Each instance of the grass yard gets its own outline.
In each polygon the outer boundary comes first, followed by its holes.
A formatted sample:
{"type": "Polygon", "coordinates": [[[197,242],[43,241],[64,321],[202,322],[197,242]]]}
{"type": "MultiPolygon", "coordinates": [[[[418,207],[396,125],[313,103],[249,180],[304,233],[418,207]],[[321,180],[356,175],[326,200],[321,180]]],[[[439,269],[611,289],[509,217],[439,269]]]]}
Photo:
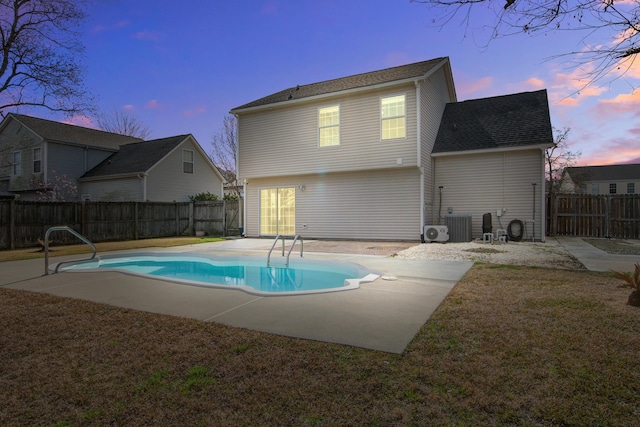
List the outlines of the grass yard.
{"type": "Polygon", "coordinates": [[[161,425],[165,426],[262,425],[334,426],[339,425],[432,425],[437,426],[518,425],[636,425],[640,416],[640,371],[637,364],[640,351],[640,309],[625,305],[629,290],[618,288],[620,281],[602,273],[476,264],[454,289],[401,356],[340,345],[293,339],[198,321],[141,312],[42,294],[0,289],[0,426],[22,426],[161,425]]]}

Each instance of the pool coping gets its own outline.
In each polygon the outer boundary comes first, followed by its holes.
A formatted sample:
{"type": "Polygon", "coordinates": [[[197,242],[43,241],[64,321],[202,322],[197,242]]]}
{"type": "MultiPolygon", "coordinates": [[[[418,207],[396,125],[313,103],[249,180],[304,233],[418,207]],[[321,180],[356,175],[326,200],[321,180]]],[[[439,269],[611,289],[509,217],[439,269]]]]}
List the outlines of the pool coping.
{"type": "MultiPolygon", "coordinates": [[[[162,314],[189,318],[297,338],[331,342],[393,353],[402,353],[406,347],[453,287],[471,267],[471,262],[451,261],[407,260],[384,256],[325,253],[308,253],[304,256],[313,259],[331,259],[351,262],[380,273],[384,276],[352,290],[315,294],[272,297],[255,295],[230,290],[190,286],[113,272],[86,273],[78,274],[65,272],[52,275],[38,275],[44,262],[42,259],[2,263],[1,287],[45,293],[162,314]]],[[[242,239],[241,240],[168,248],[150,248],[123,252],[208,252],[230,256],[251,255],[267,255],[258,246],[264,246],[264,239],[242,239]]],[[[65,261],[77,257],[58,257],[54,261],[65,261]]]]}

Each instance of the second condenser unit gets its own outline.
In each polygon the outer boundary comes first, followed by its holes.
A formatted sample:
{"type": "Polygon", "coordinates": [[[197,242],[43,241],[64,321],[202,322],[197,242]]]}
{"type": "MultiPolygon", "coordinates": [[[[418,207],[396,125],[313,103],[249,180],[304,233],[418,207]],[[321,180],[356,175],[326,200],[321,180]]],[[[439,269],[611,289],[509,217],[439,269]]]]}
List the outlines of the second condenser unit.
{"type": "Polygon", "coordinates": [[[472,239],[472,215],[468,214],[445,215],[445,223],[448,229],[449,237],[449,242],[470,242],[472,239]]]}

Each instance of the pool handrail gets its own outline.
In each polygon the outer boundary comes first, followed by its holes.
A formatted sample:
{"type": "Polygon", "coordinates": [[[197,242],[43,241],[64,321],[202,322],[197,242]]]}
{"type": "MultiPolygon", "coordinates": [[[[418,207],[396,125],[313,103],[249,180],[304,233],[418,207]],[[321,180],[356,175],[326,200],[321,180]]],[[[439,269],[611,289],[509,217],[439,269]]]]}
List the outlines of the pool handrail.
{"type": "Polygon", "coordinates": [[[96,256],[97,249],[95,245],[90,241],[79,233],[67,226],[57,226],[55,227],[51,227],[46,231],[44,239],[45,265],[45,275],[49,275],[49,261],[48,257],[49,247],[49,236],[51,232],[56,231],[67,231],[69,232],[90,246],[93,250],[93,254],[90,258],[78,260],[64,261],[57,264],[54,273],[57,273],[61,265],[65,263],[93,260],[96,256]]]}
{"type": "MultiPolygon", "coordinates": [[[[282,256],[285,257],[285,236],[278,234],[275,238],[271,247],[268,253],[267,260],[267,267],[271,266],[270,265],[270,260],[271,254],[277,243],[281,238],[282,242],[282,256]]],[[[303,258],[303,238],[298,234],[294,236],[294,238],[291,247],[290,247],[286,257],[286,265],[288,268],[290,255],[297,240],[300,239],[301,248],[300,251],[300,257],[303,258]]]]}
{"type": "Polygon", "coordinates": [[[292,243],[287,254],[286,260],[286,264],[285,264],[288,268],[290,255],[293,249],[298,238],[300,239],[300,256],[302,259],[303,255],[303,238],[298,234],[296,235],[295,235],[292,243]]]}

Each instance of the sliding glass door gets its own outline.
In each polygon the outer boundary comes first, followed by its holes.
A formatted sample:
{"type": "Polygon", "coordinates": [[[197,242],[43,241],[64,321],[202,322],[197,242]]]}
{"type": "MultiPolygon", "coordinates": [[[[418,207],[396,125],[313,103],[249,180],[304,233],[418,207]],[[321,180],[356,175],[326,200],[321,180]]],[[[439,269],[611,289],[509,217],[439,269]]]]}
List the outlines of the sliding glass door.
{"type": "Polygon", "coordinates": [[[288,188],[279,188],[261,189],[260,194],[260,235],[295,235],[295,186],[288,188]]]}

